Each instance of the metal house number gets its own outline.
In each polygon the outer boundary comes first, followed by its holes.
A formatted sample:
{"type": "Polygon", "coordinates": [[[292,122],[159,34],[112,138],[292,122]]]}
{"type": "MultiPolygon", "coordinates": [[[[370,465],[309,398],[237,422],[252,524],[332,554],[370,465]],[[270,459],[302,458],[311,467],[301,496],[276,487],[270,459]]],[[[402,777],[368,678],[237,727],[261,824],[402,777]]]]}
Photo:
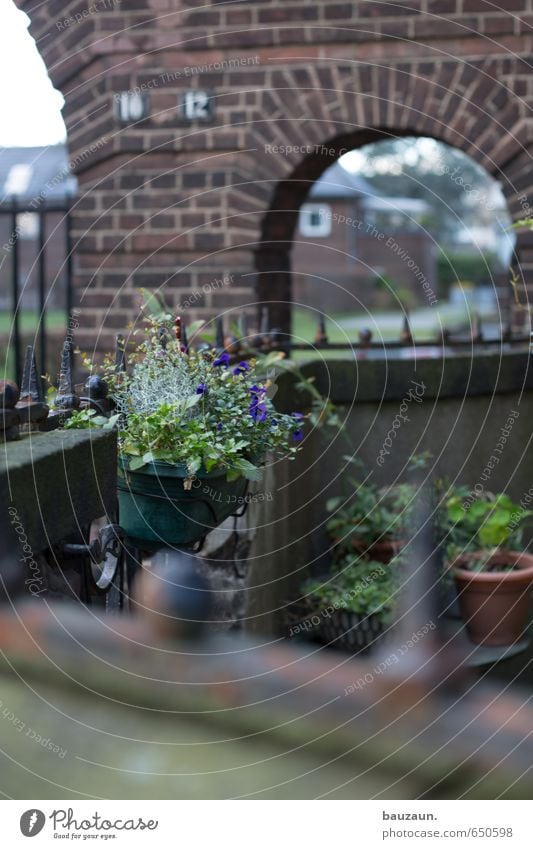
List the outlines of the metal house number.
{"type": "Polygon", "coordinates": [[[189,120],[209,120],[213,114],[212,99],[209,92],[198,90],[185,92],[183,99],[183,113],[185,118],[189,120]]]}

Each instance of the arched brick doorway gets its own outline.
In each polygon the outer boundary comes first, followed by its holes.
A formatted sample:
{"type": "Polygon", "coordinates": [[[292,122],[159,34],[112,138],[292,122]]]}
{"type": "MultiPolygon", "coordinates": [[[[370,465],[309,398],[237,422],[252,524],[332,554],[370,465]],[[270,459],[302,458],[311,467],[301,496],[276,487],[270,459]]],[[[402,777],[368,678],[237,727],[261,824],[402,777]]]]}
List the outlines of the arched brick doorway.
{"type": "MultiPolygon", "coordinates": [[[[110,347],[115,332],[130,320],[136,290],[141,286],[166,288],[174,304],[224,275],[233,275],[233,286],[211,292],[205,303],[197,298],[191,318],[211,318],[218,309],[238,309],[258,298],[282,301],[286,296],[292,234],[298,208],[309,186],[334,159],[314,153],[272,154],[271,146],[354,148],[384,135],[426,135],[461,149],[501,181],[513,218],[531,214],[533,132],[528,0],[513,0],[514,12],[497,15],[494,5],[471,1],[472,11],[433,14],[421,0],[405,0],[401,13],[369,3],[295,2],[273,6],[265,0],[226,8],[223,4],[176,3],[172,11],[158,11],[151,0],[103,4],[100,13],[67,20],[60,1],[15,0],[31,17],[33,31],[54,84],[63,92],[71,162],[81,190],[72,215],[78,291],[85,293],[78,341],[81,347],[91,346],[97,329],[102,347],[110,347]],[[213,92],[216,113],[210,122],[184,123],[176,106],[190,88],[213,92]],[[150,96],[150,111],[141,122],[120,123],[115,110],[117,94],[143,86],[150,96]]],[[[533,254],[528,233],[517,241],[525,282],[533,277],[533,254]]],[[[287,326],[287,306],[279,305],[272,318],[277,325],[287,326]]]]}
{"type": "MultiPolygon", "coordinates": [[[[282,329],[289,336],[291,331],[291,305],[293,297],[291,251],[300,209],[305,200],[312,185],[343,153],[379,141],[420,135],[409,129],[364,128],[326,140],[309,152],[295,168],[291,175],[278,183],[274,190],[270,206],[263,219],[260,243],[256,252],[257,294],[260,308],[268,304],[271,324],[282,329]]],[[[493,162],[490,174],[500,181],[508,200],[517,200],[517,189],[497,163],[493,162]]],[[[518,260],[528,242],[528,236],[521,236],[522,249],[517,245],[516,256],[518,260]]],[[[519,263],[519,268],[526,282],[528,278],[528,267],[519,263]]],[[[519,198],[522,214],[528,196],[523,194],[519,198]]],[[[489,163],[486,156],[477,156],[477,162],[483,161],[485,169],[489,163]]],[[[512,171],[516,166],[512,160],[504,166],[512,171]]],[[[461,145],[462,149],[467,149],[467,145],[461,145]]]]}
{"type": "Polygon", "coordinates": [[[261,306],[268,304],[270,323],[290,334],[292,293],[291,274],[291,250],[300,208],[304,202],[311,186],[338,158],[348,151],[380,140],[410,135],[408,131],[391,132],[379,129],[364,129],[341,135],[317,145],[301,162],[289,177],[281,181],[275,188],[270,208],[264,216],[260,244],[256,252],[257,282],[257,297],[261,306]]]}

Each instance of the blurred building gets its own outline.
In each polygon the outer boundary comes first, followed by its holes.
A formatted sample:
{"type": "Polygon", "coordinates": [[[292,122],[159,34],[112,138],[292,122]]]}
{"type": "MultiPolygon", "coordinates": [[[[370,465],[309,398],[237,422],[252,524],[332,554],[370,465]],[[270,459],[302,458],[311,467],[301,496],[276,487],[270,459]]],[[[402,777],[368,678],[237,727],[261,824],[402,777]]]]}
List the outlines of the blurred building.
{"type": "Polygon", "coordinates": [[[397,308],[398,302],[389,287],[410,307],[428,305],[427,291],[437,292],[436,266],[433,241],[421,224],[429,206],[424,200],[405,198],[387,198],[380,196],[367,180],[343,168],[337,161],[313,185],[300,211],[292,255],[293,265],[293,297],[296,302],[334,313],[346,310],[358,311],[362,308],[382,307],[397,308]]]}
{"type": "Polygon", "coordinates": [[[43,240],[45,255],[45,274],[49,308],[65,308],[66,264],[66,230],[65,211],[76,190],[76,179],[71,175],[65,144],[45,147],[17,147],[0,149],[0,308],[6,310],[12,307],[13,244],[15,231],[18,239],[18,284],[23,310],[36,310],[39,304],[38,283],[39,270],[38,261],[40,238],[39,210],[46,210],[43,220],[43,240]]]}

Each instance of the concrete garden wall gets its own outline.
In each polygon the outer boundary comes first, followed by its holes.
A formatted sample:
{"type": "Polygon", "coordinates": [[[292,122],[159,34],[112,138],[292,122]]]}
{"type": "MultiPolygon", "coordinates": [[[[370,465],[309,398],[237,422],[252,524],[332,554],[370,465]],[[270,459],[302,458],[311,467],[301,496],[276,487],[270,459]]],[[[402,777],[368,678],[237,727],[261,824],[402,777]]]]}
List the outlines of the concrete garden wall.
{"type": "MultiPolygon", "coordinates": [[[[487,491],[506,491],[517,501],[526,496],[532,484],[531,440],[533,416],[533,381],[528,352],[488,352],[414,361],[402,359],[313,362],[303,368],[309,374],[316,374],[316,384],[340,406],[345,431],[376,484],[388,484],[402,479],[409,456],[429,449],[433,456],[428,469],[428,478],[447,477],[455,483],[483,486],[487,491]]],[[[331,439],[316,431],[306,437],[303,450],[294,463],[279,463],[267,472],[262,486],[272,494],[272,500],[258,505],[259,523],[251,558],[248,627],[253,630],[276,631],[280,629],[283,603],[311,571],[319,571],[328,564],[328,544],[324,529],[326,498],[342,492],[347,444],[340,433],[331,439]]],[[[276,405],[292,411],[298,404],[290,378],[280,377],[276,405]]]]}

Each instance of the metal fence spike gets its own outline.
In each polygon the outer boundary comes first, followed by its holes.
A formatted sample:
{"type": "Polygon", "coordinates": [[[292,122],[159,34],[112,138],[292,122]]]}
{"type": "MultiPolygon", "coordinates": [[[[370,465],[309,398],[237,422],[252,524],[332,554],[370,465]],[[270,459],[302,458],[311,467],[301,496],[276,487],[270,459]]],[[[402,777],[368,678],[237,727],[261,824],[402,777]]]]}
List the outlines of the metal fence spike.
{"type": "Polygon", "coordinates": [[[479,313],[474,313],[472,321],[472,342],[483,342],[483,329],[481,319],[479,313]]]}
{"type": "Polygon", "coordinates": [[[31,346],[27,346],[26,348],[20,394],[20,399],[24,401],[29,400],[40,402],[44,402],[41,379],[37,369],[35,354],[35,349],[31,346]]]}
{"type": "Polygon", "coordinates": [[[402,329],[400,336],[400,340],[403,344],[408,345],[413,344],[413,338],[408,315],[406,311],[406,313],[404,313],[404,317],[402,329]]]}
{"type": "Polygon", "coordinates": [[[176,315],[174,322],[175,334],[175,338],[180,345],[182,341],[182,327],[181,316],[176,315]]]}
{"type": "Polygon", "coordinates": [[[162,350],[166,352],[168,341],[168,332],[166,327],[160,327],[158,332],[159,342],[162,350]]]}
{"type": "Polygon", "coordinates": [[[327,345],[328,343],[328,338],[326,328],[326,322],[324,314],[319,314],[318,321],[318,326],[314,342],[316,346],[327,345]]]}
{"type": "Polygon", "coordinates": [[[72,371],[72,356],[71,351],[72,345],[71,341],[67,339],[63,345],[61,356],[58,390],[56,398],[56,406],[61,409],[74,409],[78,408],[80,404],[80,400],[75,393],[74,389],[72,371]]]}
{"type": "Polygon", "coordinates": [[[217,316],[216,321],[216,330],[215,347],[218,352],[222,352],[225,346],[224,339],[224,324],[222,316],[217,316]]]}
{"type": "Polygon", "coordinates": [[[268,334],[269,330],[269,310],[266,306],[261,309],[260,329],[260,333],[264,335],[268,334]]]}
{"type": "Polygon", "coordinates": [[[247,339],[249,330],[248,325],[248,315],[246,312],[242,312],[239,318],[239,329],[240,339],[241,343],[245,344],[247,339]]]}
{"type": "Polygon", "coordinates": [[[365,329],[360,330],[358,335],[359,339],[359,343],[362,348],[366,348],[369,347],[372,341],[372,337],[373,335],[371,330],[367,328],[363,328],[365,329]]]}
{"type": "Polygon", "coordinates": [[[187,335],[186,326],[184,322],[183,322],[181,326],[181,342],[182,348],[185,353],[187,353],[188,349],[188,339],[187,335]]]}
{"type": "Polygon", "coordinates": [[[117,334],[116,339],[115,368],[115,372],[126,372],[127,368],[125,342],[124,336],[121,334],[117,334]]]}

